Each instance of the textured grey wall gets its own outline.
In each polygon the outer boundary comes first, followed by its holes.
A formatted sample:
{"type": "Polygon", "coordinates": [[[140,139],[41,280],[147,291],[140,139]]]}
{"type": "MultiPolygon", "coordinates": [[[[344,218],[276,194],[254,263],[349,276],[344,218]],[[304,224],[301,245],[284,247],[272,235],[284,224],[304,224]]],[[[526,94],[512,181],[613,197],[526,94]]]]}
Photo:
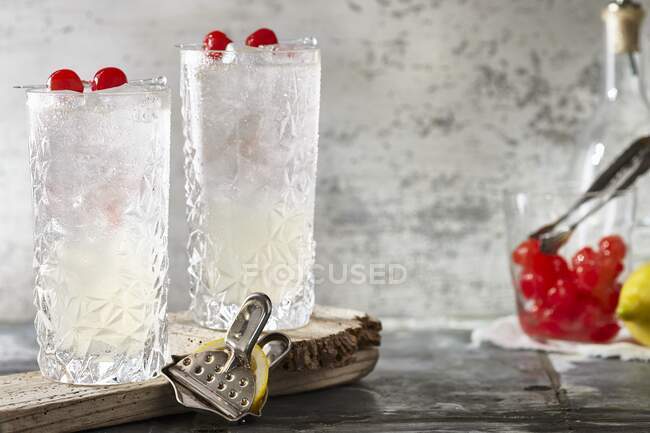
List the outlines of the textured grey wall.
{"type": "MultiPolygon", "coordinates": [[[[178,96],[178,54],[172,44],[183,41],[198,41],[208,30],[219,28],[240,39],[258,26],[270,26],[283,36],[315,35],[323,46],[322,114],[316,220],[317,262],[335,265],[337,276],[350,264],[393,263],[407,267],[407,279],[399,285],[321,283],[317,295],[320,302],[367,309],[383,316],[408,316],[422,323],[424,319],[484,317],[511,311],[513,304],[507,275],[499,197],[501,188],[545,176],[571,147],[573,134],[591,110],[598,85],[598,56],[601,46],[600,1],[509,0],[351,1],[240,0],[167,2],[153,1],[90,2],[79,0],[32,2],[5,0],[0,2],[0,222],[2,226],[0,244],[0,303],[14,302],[16,291],[28,292],[25,274],[29,268],[29,188],[27,182],[24,95],[9,88],[14,83],[41,83],[53,69],[70,66],[88,78],[102,65],[122,66],[132,78],[166,74],[178,96]]],[[[172,261],[172,309],[187,305],[184,247],[185,242],[180,115],[176,96],[172,143],[173,173],[170,250],[172,261]]]]}

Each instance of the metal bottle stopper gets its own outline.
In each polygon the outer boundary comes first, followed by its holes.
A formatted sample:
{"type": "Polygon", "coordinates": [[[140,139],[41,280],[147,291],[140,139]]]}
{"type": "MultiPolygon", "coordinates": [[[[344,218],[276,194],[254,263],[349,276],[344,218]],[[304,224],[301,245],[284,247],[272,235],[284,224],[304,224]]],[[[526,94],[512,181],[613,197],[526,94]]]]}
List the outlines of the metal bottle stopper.
{"type": "Polygon", "coordinates": [[[161,371],[174,388],[176,398],[179,403],[189,408],[210,412],[220,415],[230,421],[237,421],[248,415],[260,416],[262,408],[266,402],[268,391],[266,391],[261,403],[253,407],[254,400],[258,387],[251,365],[251,355],[256,344],[261,346],[270,362],[269,370],[278,365],[290,350],[291,343],[287,336],[277,332],[268,334],[258,341],[271,313],[272,305],[267,295],[260,293],[254,293],[247,297],[226,336],[224,349],[203,351],[182,356],[172,356],[173,362],[161,371]]]}

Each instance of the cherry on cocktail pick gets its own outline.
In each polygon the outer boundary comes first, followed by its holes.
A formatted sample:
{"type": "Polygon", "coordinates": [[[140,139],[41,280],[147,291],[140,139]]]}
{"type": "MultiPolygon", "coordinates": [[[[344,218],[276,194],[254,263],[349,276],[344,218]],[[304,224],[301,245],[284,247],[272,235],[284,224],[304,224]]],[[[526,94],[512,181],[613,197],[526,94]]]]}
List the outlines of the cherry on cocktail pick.
{"type": "Polygon", "coordinates": [[[252,47],[256,47],[268,45],[273,45],[278,43],[278,39],[273,31],[267,28],[261,28],[250,34],[246,39],[246,45],[252,47]]]}
{"type": "Polygon", "coordinates": [[[117,87],[127,83],[127,78],[125,74],[121,69],[114,67],[105,67],[96,72],[91,83],[91,89],[94,91],[117,87]]]}
{"type": "Polygon", "coordinates": [[[69,69],[61,69],[52,73],[49,77],[47,83],[48,90],[69,90],[81,93],[83,93],[84,88],[81,80],[77,73],[69,69]]]}
{"type": "Polygon", "coordinates": [[[214,50],[221,51],[226,50],[227,45],[233,41],[224,33],[220,31],[216,30],[209,33],[204,37],[203,44],[204,49],[209,50],[214,50]]]}

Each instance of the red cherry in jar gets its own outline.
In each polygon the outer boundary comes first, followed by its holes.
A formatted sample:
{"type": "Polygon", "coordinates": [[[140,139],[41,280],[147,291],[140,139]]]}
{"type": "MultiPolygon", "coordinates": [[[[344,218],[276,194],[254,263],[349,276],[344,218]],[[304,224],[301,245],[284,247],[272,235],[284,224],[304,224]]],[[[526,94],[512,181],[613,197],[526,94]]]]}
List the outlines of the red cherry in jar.
{"type": "Polygon", "coordinates": [[[584,247],[577,252],[573,257],[571,262],[574,269],[581,265],[593,266],[599,254],[590,247],[584,247]]]}
{"type": "Polygon", "coordinates": [[[512,258],[513,262],[520,265],[525,267],[529,267],[532,263],[533,258],[540,253],[540,244],[539,240],[530,238],[521,243],[512,253],[512,258]]]}
{"type": "Polygon", "coordinates": [[[599,242],[599,247],[601,254],[610,257],[614,258],[616,260],[621,260],[625,257],[626,253],[626,247],[624,242],[620,236],[614,235],[603,237],[603,239],[599,242]]]}
{"type": "Polygon", "coordinates": [[[615,337],[619,330],[615,312],[621,288],[620,277],[624,269],[624,259],[628,249],[619,235],[610,235],[599,240],[597,249],[586,246],[579,250],[568,263],[560,254],[545,254],[540,251],[537,241],[529,239],[521,243],[512,253],[512,261],[519,266],[519,276],[517,286],[523,301],[518,303],[520,323],[527,334],[541,339],[552,338],[603,343],[615,337]]]}
{"type": "Polygon", "coordinates": [[[530,299],[542,296],[547,286],[542,276],[541,276],[530,271],[525,271],[520,278],[520,288],[521,292],[525,298],[530,299]]]}
{"type": "Polygon", "coordinates": [[[595,289],[597,287],[599,280],[599,273],[597,268],[593,265],[586,265],[580,265],[575,268],[574,271],[578,289],[588,293],[595,289]]]}

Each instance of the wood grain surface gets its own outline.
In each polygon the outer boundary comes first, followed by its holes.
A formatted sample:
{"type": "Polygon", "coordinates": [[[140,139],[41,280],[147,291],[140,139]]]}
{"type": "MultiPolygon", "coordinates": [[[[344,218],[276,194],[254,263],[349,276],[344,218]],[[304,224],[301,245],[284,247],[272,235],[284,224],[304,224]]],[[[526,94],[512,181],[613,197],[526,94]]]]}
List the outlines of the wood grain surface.
{"type": "MultiPolygon", "coordinates": [[[[170,385],[161,377],[142,383],[95,387],[70,385],[52,382],[42,377],[38,371],[0,376],[0,432],[29,432],[33,431],[68,432],[113,425],[183,412],[185,408],[176,403],[170,385]]],[[[381,323],[361,312],[317,306],[310,322],[306,327],[285,332],[292,338],[292,349],[285,362],[270,373],[269,390],[271,396],[293,394],[357,381],[372,371],[378,361],[381,323]]],[[[171,353],[183,354],[193,350],[202,343],[221,337],[224,333],[199,327],[191,322],[187,313],[170,314],[169,338],[171,353]]]]}

